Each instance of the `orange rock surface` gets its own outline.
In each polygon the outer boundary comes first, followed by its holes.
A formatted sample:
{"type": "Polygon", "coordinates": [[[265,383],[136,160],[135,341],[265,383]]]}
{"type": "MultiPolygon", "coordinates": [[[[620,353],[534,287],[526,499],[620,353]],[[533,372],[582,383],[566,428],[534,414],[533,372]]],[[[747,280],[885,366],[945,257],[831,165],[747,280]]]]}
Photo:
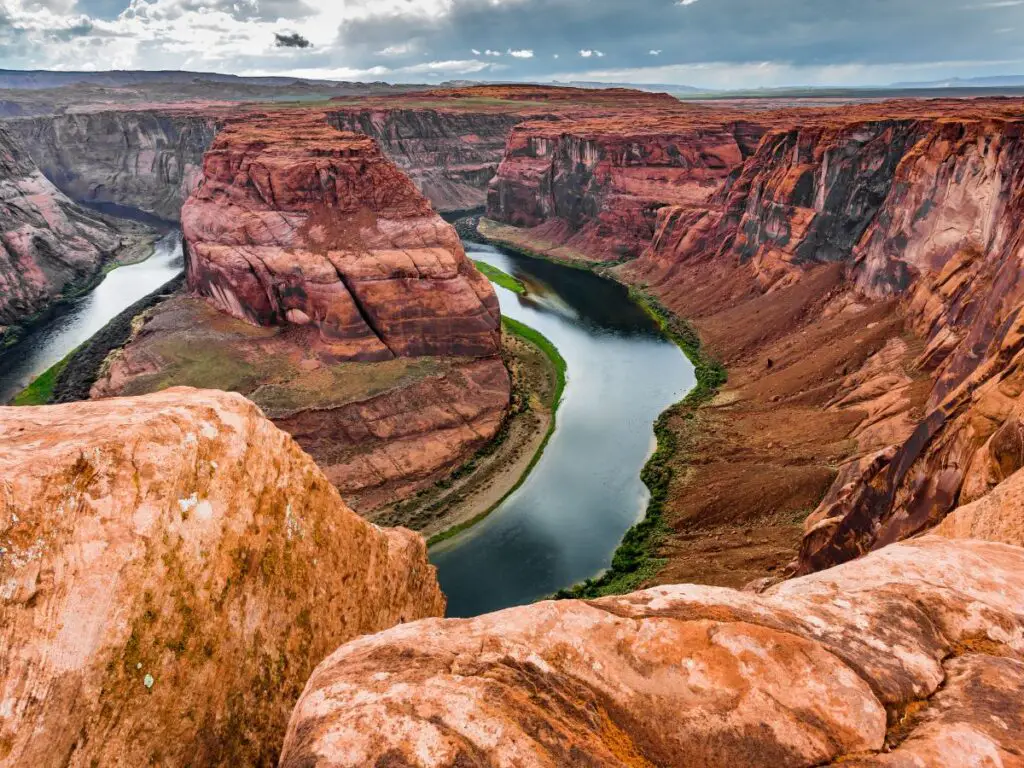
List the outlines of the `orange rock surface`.
{"type": "Polygon", "coordinates": [[[411,355],[492,355],[498,353],[500,316],[494,290],[466,257],[454,229],[441,220],[406,176],[384,157],[372,139],[331,129],[322,114],[299,112],[286,119],[287,112],[265,117],[255,115],[227,124],[205,157],[203,183],[182,209],[182,225],[188,248],[188,287],[210,299],[221,310],[255,324],[313,326],[338,359],[378,360],[411,355]]]}
{"type": "Polygon", "coordinates": [[[9,765],[271,765],[276,759],[289,712],[314,666],[341,642],[403,622],[443,614],[444,602],[421,539],[407,531],[378,529],[351,512],[309,457],[241,395],[174,388],[156,395],[50,407],[0,409],[0,656],[1,660],[0,764],[9,765]]]}
{"type": "Polygon", "coordinates": [[[889,548],[853,564],[783,584],[760,595],[705,587],[674,586],[590,602],[543,603],[469,620],[424,621],[344,645],[316,670],[293,713],[282,754],[281,767],[392,765],[432,767],[474,764],[549,766],[819,766],[858,758],[863,765],[966,765],[984,754],[1012,762],[1024,744],[1024,705],[1018,693],[1024,678],[1024,582],[1024,548],[931,537],[889,548]]]}

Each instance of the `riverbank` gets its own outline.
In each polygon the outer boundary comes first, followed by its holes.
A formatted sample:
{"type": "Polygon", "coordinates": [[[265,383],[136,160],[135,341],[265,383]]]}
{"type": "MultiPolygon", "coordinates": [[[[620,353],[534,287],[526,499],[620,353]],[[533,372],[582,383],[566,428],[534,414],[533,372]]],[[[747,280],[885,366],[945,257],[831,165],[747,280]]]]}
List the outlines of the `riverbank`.
{"type": "Polygon", "coordinates": [[[596,262],[570,250],[533,238],[530,232],[482,218],[476,236],[485,241],[566,266],[593,271],[627,285],[634,300],[643,307],[694,363],[698,383],[684,401],[668,409],[655,423],[656,449],[641,476],[652,493],[645,518],[626,534],[606,573],[558,593],[560,597],[593,598],[665,583],[698,583],[739,588],[753,581],[775,578],[795,556],[802,534],[802,524],[835,477],[835,466],[852,423],[847,415],[817,419],[819,456],[809,455],[810,444],[797,445],[799,426],[779,426],[773,438],[762,431],[778,405],[770,396],[754,401],[736,391],[764,372],[732,369],[738,358],[720,355],[717,347],[703,343],[698,327],[667,308],[654,293],[623,275],[618,262],[596,262]]]}
{"type": "Polygon", "coordinates": [[[503,319],[503,355],[512,379],[512,407],[498,436],[480,450],[471,460],[431,488],[425,489],[412,498],[390,506],[371,515],[371,519],[380,525],[409,527],[425,536],[431,546],[446,541],[485,519],[525,482],[533,468],[540,459],[556,425],[556,414],[566,382],[566,363],[551,342],[532,329],[507,317],[503,319]]]}
{"type": "Polygon", "coordinates": [[[17,354],[17,345],[36,330],[52,322],[70,309],[76,302],[96,289],[110,272],[120,267],[143,263],[152,256],[161,234],[126,220],[122,225],[126,232],[127,240],[95,269],[93,274],[79,281],[68,284],[60,295],[49,306],[33,315],[26,317],[16,324],[9,325],[0,329],[0,367],[4,362],[5,356],[17,354]]]}

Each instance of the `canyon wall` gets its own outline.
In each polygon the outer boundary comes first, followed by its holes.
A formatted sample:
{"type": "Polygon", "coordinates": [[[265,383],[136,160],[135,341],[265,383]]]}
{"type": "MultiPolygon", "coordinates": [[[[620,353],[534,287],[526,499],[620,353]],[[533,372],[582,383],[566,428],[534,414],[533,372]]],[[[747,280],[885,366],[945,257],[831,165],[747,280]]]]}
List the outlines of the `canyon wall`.
{"type": "Polygon", "coordinates": [[[242,396],[178,388],[145,397],[34,408],[0,408],[0,660],[3,710],[0,714],[0,763],[7,765],[275,765],[289,713],[312,669],[339,643],[401,623],[443,614],[444,602],[422,540],[408,531],[379,529],[353,513],[307,455],[242,396]]]}
{"type": "Polygon", "coordinates": [[[89,203],[112,204],[138,209],[166,221],[177,221],[183,203],[199,181],[203,155],[216,133],[218,120],[210,110],[208,114],[183,109],[121,110],[39,117],[5,121],[6,128],[50,180],[72,199],[89,203]]]}
{"type": "Polygon", "coordinates": [[[524,119],[521,115],[508,111],[463,112],[437,109],[392,108],[382,107],[340,109],[329,114],[329,121],[335,128],[364,134],[373,138],[392,162],[405,172],[438,211],[460,211],[481,207],[485,204],[487,187],[504,155],[507,137],[512,127],[524,119]]]}
{"type": "Polygon", "coordinates": [[[691,113],[639,113],[541,123],[525,123],[513,129],[506,153],[488,192],[487,217],[515,226],[535,228],[534,237],[564,246],[585,258],[606,262],[638,257],[654,236],[658,209],[668,205],[702,208],[752,152],[765,129],[755,122],[727,117],[718,122],[696,108],[691,113]]]}
{"type": "Polygon", "coordinates": [[[17,334],[16,328],[51,307],[57,299],[84,289],[95,279],[102,267],[124,248],[137,244],[143,233],[139,229],[128,226],[120,227],[105,218],[74,204],[49,181],[15,140],[0,128],[0,348],[17,334]]]}
{"type": "MultiPolygon", "coordinates": [[[[521,228],[516,240],[550,255],[628,262],[617,269],[621,279],[643,286],[677,314],[693,319],[712,350],[732,371],[723,417],[734,416],[733,434],[749,426],[770,439],[754,456],[749,441],[716,443],[748,469],[776,467],[757,482],[783,482],[804,505],[818,494],[798,560],[801,573],[827,567],[935,526],[951,511],[991,490],[1024,463],[1018,418],[1021,287],[1021,126],[1012,103],[998,101],[905,102],[719,118],[720,128],[681,129],[661,161],[680,168],[660,177],[644,169],[645,192],[622,199],[631,170],[651,166],[631,137],[659,134],[663,117],[619,125],[579,120],[555,125],[518,125],[490,192],[489,216],[521,228]],[[803,481],[817,431],[820,473],[803,481]],[[814,427],[797,436],[787,425],[792,418],[814,419],[814,427]],[[741,143],[733,126],[765,125],[741,143]],[[828,492],[826,467],[840,465],[828,492]]],[[[701,516],[743,500],[705,504],[701,516]]],[[[692,520],[698,511],[679,504],[681,516],[692,520]]]]}

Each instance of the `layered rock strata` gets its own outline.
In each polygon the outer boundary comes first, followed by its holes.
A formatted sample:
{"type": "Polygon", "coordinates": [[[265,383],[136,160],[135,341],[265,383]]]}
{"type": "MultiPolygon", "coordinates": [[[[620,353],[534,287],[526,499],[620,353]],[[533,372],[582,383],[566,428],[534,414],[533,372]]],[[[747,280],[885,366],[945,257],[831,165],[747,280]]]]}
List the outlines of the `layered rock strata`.
{"type": "Polygon", "coordinates": [[[6,122],[7,129],[51,181],[72,199],[88,203],[111,204],[139,210],[167,221],[177,221],[184,202],[195,188],[201,175],[203,155],[212,142],[218,123],[217,111],[182,109],[147,110],[123,109],[12,120],[6,122]]]}
{"type": "Polygon", "coordinates": [[[12,137],[0,129],[0,345],[9,331],[48,309],[59,299],[87,287],[108,261],[122,249],[137,244],[144,233],[138,228],[120,227],[103,217],[79,207],[58,190],[43,174],[12,137]]]}
{"type": "Polygon", "coordinates": [[[5,706],[0,714],[0,763],[7,765],[272,765],[276,760],[289,712],[314,666],[342,641],[443,612],[445,606],[421,539],[407,531],[378,529],[351,512],[311,459],[243,397],[219,392],[175,389],[147,397],[24,409],[0,409],[0,685],[5,706]]]}
{"type": "Polygon", "coordinates": [[[996,764],[1012,765],[1023,746],[1024,705],[1018,694],[1024,679],[1024,588],[1018,575],[1024,565],[1024,549],[994,543],[926,538],[888,548],[857,563],[786,583],[759,595],[705,587],[675,586],[590,602],[543,603],[464,621],[425,621],[347,644],[319,665],[291,717],[281,766],[453,766],[478,763],[518,765],[682,766],[967,765],[986,755],[996,764]]]}
{"type": "Polygon", "coordinates": [[[654,236],[658,209],[670,205],[700,210],[727,181],[730,175],[753,151],[766,128],[739,114],[713,117],[696,108],[682,113],[678,110],[583,118],[548,123],[528,122],[513,129],[504,158],[488,191],[487,217],[516,226],[535,228],[534,236],[596,261],[613,261],[638,257],[654,236]]]}
{"type": "Polygon", "coordinates": [[[378,360],[411,355],[493,355],[498,352],[500,315],[494,290],[466,257],[454,228],[442,221],[408,178],[386,159],[370,138],[329,128],[322,115],[303,115],[292,121],[253,118],[228,124],[205,157],[203,183],[182,209],[182,225],[188,249],[188,287],[210,299],[220,310],[257,325],[313,326],[338,359],[378,360]]]}

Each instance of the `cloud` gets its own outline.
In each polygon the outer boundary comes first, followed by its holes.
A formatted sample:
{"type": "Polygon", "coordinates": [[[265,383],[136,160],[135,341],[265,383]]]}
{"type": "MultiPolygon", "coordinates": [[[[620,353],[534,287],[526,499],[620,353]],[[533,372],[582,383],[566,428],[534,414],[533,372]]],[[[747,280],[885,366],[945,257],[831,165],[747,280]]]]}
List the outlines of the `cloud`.
{"type": "Polygon", "coordinates": [[[312,46],[309,40],[297,33],[285,34],[275,33],[275,44],[277,47],[290,48],[298,48],[305,49],[312,46]]]}
{"type": "Polygon", "coordinates": [[[610,71],[628,80],[756,87],[804,77],[807,82],[866,84],[915,79],[940,79],[1024,72],[1018,38],[1001,30],[1024,29],[1024,0],[704,0],[435,0],[189,0],[0,0],[0,68],[110,68],[195,69],[242,73],[350,73],[352,77],[401,80],[460,74],[513,80],[600,79],[610,71]],[[278,36],[296,35],[310,44],[308,48],[277,44],[278,36]],[[452,51],[471,52],[464,60],[452,51]]]}

